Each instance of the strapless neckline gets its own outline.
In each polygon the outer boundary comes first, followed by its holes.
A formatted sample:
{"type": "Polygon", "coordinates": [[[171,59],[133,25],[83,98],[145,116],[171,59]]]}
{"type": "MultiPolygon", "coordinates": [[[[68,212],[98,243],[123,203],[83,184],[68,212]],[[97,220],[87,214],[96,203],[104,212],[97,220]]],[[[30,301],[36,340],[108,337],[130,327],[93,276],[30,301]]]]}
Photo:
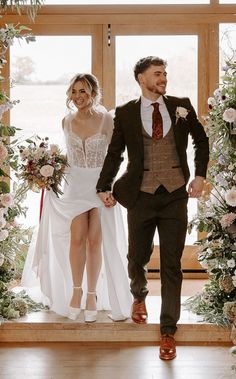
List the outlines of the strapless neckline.
{"type": "Polygon", "coordinates": [[[71,130],[70,133],[81,141],[82,144],[84,144],[89,140],[93,139],[98,136],[106,137],[106,134],[102,133],[99,132],[92,135],[83,139],[76,133],[71,130]]]}

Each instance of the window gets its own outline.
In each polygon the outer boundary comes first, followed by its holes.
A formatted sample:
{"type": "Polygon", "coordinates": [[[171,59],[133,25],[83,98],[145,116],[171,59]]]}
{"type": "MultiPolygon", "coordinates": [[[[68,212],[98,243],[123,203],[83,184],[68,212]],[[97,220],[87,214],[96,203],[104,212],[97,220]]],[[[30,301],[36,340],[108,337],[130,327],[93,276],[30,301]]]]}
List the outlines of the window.
{"type": "Polygon", "coordinates": [[[236,4],[236,0],[219,0],[219,3],[222,4],[236,4]]]}
{"type": "MultiPolygon", "coordinates": [[[[11,124],[22,130],[19,134],[25,139],[37,134],[41,137],[49,137],[49,142],[56,143],[61,147],[64,142],[61,122],[66,113],[66,91],[70,79],[78,72],[91,72],[91,36],[37,36],[36,41],[29,44],[20,44],[17,41],[11,48],[11,76],[16,79],[16,84],[11,90],[11,99],[20,99],[20,103],[15,106],[11,112],[11,124]],[[77,53],[83,50],[83,54],[77,53]]],[[[39,211],[37,212],[37,203],[39,208],[39,195],[29,190],[25,204],[28,208],[27,217],[20,220],[26,227],[36,225],[38,221],[39,211]]]]}

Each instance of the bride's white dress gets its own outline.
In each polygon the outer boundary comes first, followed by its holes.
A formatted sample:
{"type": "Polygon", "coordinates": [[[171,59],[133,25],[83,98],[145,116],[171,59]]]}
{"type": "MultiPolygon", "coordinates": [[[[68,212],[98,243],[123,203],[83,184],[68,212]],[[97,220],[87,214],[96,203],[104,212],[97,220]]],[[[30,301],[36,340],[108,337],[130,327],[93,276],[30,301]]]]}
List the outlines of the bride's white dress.
{"type": "MultiPolygon", "coordinates": [[[[103,265],[97,287],[97,303],[98,309],[110,309],[113,320],[121,320],[130,316],[131,304],[131,297],[128,278],[126,257],[127,251],[127,245],[120,206],[118,205],[109,209],[105,208],[96,194],[96,185],[107,150],[108,140],[106,135],[99,132],[83,141],[72,131],[71,122],[74,114],[70,114],[65,118],[64,129],[69,167],[67,172],[63,195],[59,199],[53,191],[47,191],[45,196],[41,221],[38,229],[33,237],[22,275],[22,286],[33,289],[37,288],[34,293],[40,289],[41,300],[59,315],[67,316],[70,301],[72,296],[73,286],[71,270],[69,259],[70,233],[71,222],[74,217],[95,207],[99,209],[101,218],[102,236],[103,265]]],[[[109,113],[104,113],[100,130],[103,130],[104,123],[113,121],[109,113]]],[[[84,307],[86,294],[86,272],[83,281],[83,292],[82,307],[84,307]]],[[[34,296],[35,300],[39,300],[38,296],[34,296]]]]}

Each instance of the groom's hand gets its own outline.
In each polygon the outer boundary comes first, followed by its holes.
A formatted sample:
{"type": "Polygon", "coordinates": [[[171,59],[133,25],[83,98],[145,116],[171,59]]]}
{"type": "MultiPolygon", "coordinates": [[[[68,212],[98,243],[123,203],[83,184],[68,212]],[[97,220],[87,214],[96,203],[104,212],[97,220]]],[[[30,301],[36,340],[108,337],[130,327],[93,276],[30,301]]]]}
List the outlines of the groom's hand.
{"type": "Polygon", "coordinates": [[[109,208],[112,207],[116,204],[116,201],[113,196],[111,192],[109,191],[105,191],[107,192],[101,192],[97,193],[97,194],[102,202],[104,203],[105,207],[109,208]]]}
{"type": "Polygon", "coordinates": [[[201,196],[203,190],[205,178],[204,178],[200,176],[197,176],[189,183],[188,190],[189,197],[193,198],[197,198],[201,196]]]}

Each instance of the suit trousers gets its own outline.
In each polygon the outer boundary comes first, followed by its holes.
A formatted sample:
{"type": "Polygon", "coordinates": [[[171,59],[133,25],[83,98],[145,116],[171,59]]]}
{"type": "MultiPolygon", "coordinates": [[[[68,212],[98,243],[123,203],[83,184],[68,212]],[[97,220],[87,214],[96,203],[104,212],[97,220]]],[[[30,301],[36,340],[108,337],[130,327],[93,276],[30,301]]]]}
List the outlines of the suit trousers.
{"type": "Polygon", "coordinates": [[[161,289],[161,298],[162,302],[161,307],[160,322],[161,334],[174,334],[176,330],[176,324],[180,317],[182,277],[181,262],[182,253],[184,248],[187,228],[187,209],[188,195],[185,186],[184,186],[170,193],[162,186],[158,188],[155,194],[140,192],[138,199],[134,207],[128,210],[128,223],[129,239],[128,262],[128,270],[131,281],[131,292],[135,299],[143,300],[148,293],[146,275],[146,266],[150,259],[153,249],[153,240],[156,229],[158,230],[160,245],[160,267],[161,289]]]}

